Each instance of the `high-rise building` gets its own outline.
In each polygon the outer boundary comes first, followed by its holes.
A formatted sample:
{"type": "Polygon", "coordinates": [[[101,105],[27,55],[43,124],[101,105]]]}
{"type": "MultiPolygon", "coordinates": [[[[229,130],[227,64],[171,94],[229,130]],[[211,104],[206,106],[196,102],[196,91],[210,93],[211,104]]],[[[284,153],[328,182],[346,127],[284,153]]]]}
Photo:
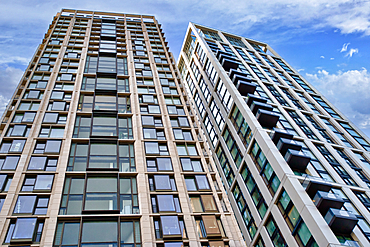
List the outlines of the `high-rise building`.
{"type": "Polygon", "coordinates": [[[370,246],[370,151],[369,139],[363,134],[267,44],[206,27],[190,22],[183,44],[178,63],[179,72],[187,86],[190,101],[206,134],[208,143],[247,246],[370,246]]]}
{"type": "Polygon", "coordinates": [[[239,247],[245,244],[203,133],[179,77],[173,55],[169,52],[161,26],[153,16],[149,16],[72,10],[65,9],[56,15],[30,63],[1,119],[0,130],[0,242],[6,246],[121,246],[129,247],[154,246],[172,247],[183,246],[239,247]]]}

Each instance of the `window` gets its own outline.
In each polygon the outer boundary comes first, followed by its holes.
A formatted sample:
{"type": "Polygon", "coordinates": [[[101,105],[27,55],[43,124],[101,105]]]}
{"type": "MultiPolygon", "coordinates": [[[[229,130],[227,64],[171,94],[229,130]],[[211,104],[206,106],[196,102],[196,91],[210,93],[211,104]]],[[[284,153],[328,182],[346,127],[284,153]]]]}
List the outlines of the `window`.
{"type": "Polygon", "coordinates": [[[213,195],[201,195],[199,196],[191,196],[190,199],[191,206],[194,213],[211,212],[218,212],[218,210],[216,204],[214,200],[213,195]]]}
{"type": "Polygon", "coordinates": [[[196,175],[193,177],[185,177],[185,183],[188,191],[196,191],[211,190],[206,175],[196,175]]]}
{"type": "Polygon", "coordinates": [[[221,168],[222,166],[222,171],[224,174],[229,186],[231,186],[234,180],[235,176],[235,175],[232,168],[230,164],[223,148],[222,145],[219,144],[217,148],[216,149],[216,154],[220,163],[221,168]]]}
{"type": "Polygon", "coordinates": [[[50,99],[55,100],[71,100],[72,96],[72,94],[70,93],[66,93],[63,91],[59,91],[53,90],[51,95],[50,98],[50,99]]]}
{"type": "Polygon", "coordinates": [[[154,219],[154,223],[156,235],[156,238],[178,237],[186,237],[186,235],[183,221],[179,220],[178,216],[160,216],[160,218],[158,219],[154,219]]]}
{"type": "Polygon", "coordinates": [[[171,106],[167,106],[168,114],[173,115],[185,115],[185,112],[183,108],[181,107],[171,106]]]}
{"type": "Polygon", "coordinates": [[[42,99],[43,95],[43,93],[37,90],[31,90],[27,92],[26,92],[23,98],[26,99],[42,99]]]}
{"type": "Polygon", "coordinates": [[[150,191],[177,191],[174,178],[169,176],[170,175],[155,175],[151,177],[149,177],[149,183],[150,191]]]}
{"type": "Polygon", "coordinates": [[[188,117],[180,117],[180,116],[176,118],[172,118],[170,119],[171,123],[171,126],[174,127],[190,127],[189,122],[187,118],[188,117]]]}
{"type": "Polygon", "coordinates": [[[46,153],[57,154],[60,152],[60,149],[62,141],[60,140],[49,140],[45,141],[39,141],[37,142],[33,153],[38,154],[42,154],[46,153]]]}
{"type": "Polygon", "coordinates": [[[287,245],[280,231],[272,217],[271,215],[270,218],[266,221],[265,226],[266,229],[275,247],[286,246],[288,246],[287,245]]]}
{"type": "Polygon", "coordinates": [[[159,105],[147,105],[145,106],[140,106],[140,112],[143,114],[159,114],[161,113],[159,105]]]}
{"type": "MultiPolygon", "coordinates": [[[[280,184],[280,181],[266,157],[259,146],[257,142],[254,142],[251,150],[252,150],[250,154],[260,173],[267,187],[268,187],[271,194],[274,195],[278,188],[280,184]]],[[[246,167],[244,167],[242,173],[242,177],[246,178],[246,177],[249,172],[246,167]],[[246,172],[247,174],[243,173],[246,172]]]]}
{"type": "Polygon", "coordinates": [[[203,215],[197,219],[196,217],[196,221],[198,233],[200,238],[214,237],[218,237],[225,236],[225,234],[223,231],[222,225],[220,220],[218,219],[213,215],[203,215]]]}
{"type": "Polygon", "coordinates": [[[48,111],[68,111],[69,109],[69,103],[62,101],[55,101],[51,103],[49,103],[47,110],[48,111]]]}
{"type": "Polygon", "coordinates": [[[193,139],[191,132],[191,131],[184,130],[180,129],[173,129],[174,136],[176,140],[187,140],[192,141],[193,139]]]}
{"type": "Polygon", "coordinates": [[[58,138],[62,138],[64,134],[64,128],[60,128],[49,126],[51,127],[42,127],[40,131],[39,137],[47,137],[58,138]]]}
{"type": "Polygon", "coordinates": [[[121,172],[132,172],[136,171],[134,159],[134,153],[133,144],[119,144],[119,145],[115,142],[113,143],[93,143],[89,144],[81,143],[72,143],[70,154],[69,162],[67,167],[67,171],[85,171],[88,167],[88,169],[99,170],[111,170],[117,169],[121,172]],[[118,145],[118,158],[117,155],[117,147],[118,145]],[[90,148],[90,153],[88,156],[89,150],[90,148]]]}
{"type": "Polygon", "coordinates": [[[25,214],[42,215],[46,215],[48,207],[49,199],[48,197],[41,197],[34,195],[27,196],[23,195],[20,195],[17,200],[17,202],[14,209],[13,214],[25,214]]]}
{"type": "Polygon", "coordinates": [[[18,218],[15,220],[10,222],[9,228],[4,242],[7,243],[16,243],[18,242],[22,243],[27,242],[38,242],[40,241],[44,223],[37,220],[39,219],[35,218],[18,218]]]}
{"type": "MultiPolygon", "coordinates": [[[[109,111],[115,111],[117,110],[116,101],[117,103],[116,96],[102,95],[95,95],[94,110],[109,111]]],[[[92,100],[91,98],[91,102],[92,104],[92,100]]],[[[80,101],[81,103],[81,100],[80,101]]]]}
{"type": "MultiPolygon", "coordinates": [[[[11,176],[4,174],[0,174],[0,190],[1,192],[5,192],[8,191],[10,185],[12,180],[12,176],[11,176]]],[[[2,203],[4,202],[2,198],[2,203]]]]}
{"type": "Polygon", "coordinates": [[[16,140],[16,139],[11,142],[3,142],[0,148],[0,153],[21,153],[25,144],[26,140],[16,140]]]}
{"type": "MultiPolygon", "coordinates": [[[[311,233],[304,222],[300,215],[298,211],[291,200],[287,192],[284,189],[279,198],[277,203],[280,210],[295,238],[300,246],[317,246],[315,241],[311,233]]],[[[274,222],[269,224],[271,228],[274,222]]]]}
{"type": "Polygon", "coordinates": [[[169,154],[168,149],[166,144],[164,144],[156,142],[145,142],[145,149],[147,156],[148,154],[159,155],[167,155],[169,154]]]}
{"type": "Polygon", "coordinates": [[[245,183],[245,185],[248,191],[249,192],[253,202],[255,205],[262,219],[265,215],[267,211],[267,207],[268,207],[262,195],[260,190],[257,185],[249,170],[247,166],[244,165],[241,175],[245,183]]]}
{"type": "Polygon", "coordinates": [[[117,223],[117,221],[96,221],[72,222],[69,221],[65,222],[62,221],[57,223],[57,229],[55,235],[54,246],[60,247],[69,245],[78,246],[92,245],[113,246],[117,246],[118,240],[119,238],[121,241],[121,246],[127,246],[137,247],[141,246],[140,231],[140,225],[139,221],[122,221],[117,223]],[[118,239],[118,224],[120,224],[120,236],[118,239]],[[101,235],[101,229],[105,229],[105,234],[101,235]],[[80,231],[80,225],[82,225],[82,231],[80,231]]]}
{"type": "Polygon", "coordinates": [[[139,213],[136,180],[135,178],[118,178],[114,176],[109,177],[107,176],[90,176],[86,178],[72,177],[67,177],[65,183],[63,194],[62,204],[60,210],[60,214],[66,215],[77,214],[81,214],[82,210],[85,213],[95,213],[101,211],[116,211],[122,214],[135,214],[139,213]],[[84,207],[82,206],[83,198],[85,202],[84,207]],[[85,186],[85,181],[87,178],[86,184],[85,186]]]}
{"type": "Polygon", "coordinates": [[[1,170],[15,170],[18,164],[18,163],[20,156],[9,156],[9,155],[5,157],[0,157],[0,164],[1,170]]]}
{"type": "Polygon", "coordinates": [[[143,128],[143,133],[144,139],[152,139],[163,140],[167,139],[165,137],[164,131],[163,129],[147,128],[143,128]]]}
{"type": "Polygon", "coordinates": [[[13,126],[9,126],[8,131],[6,136],[9,137],[27,137],[31,128],[26,125],[15,125],[13,126]]]}
{"type": "Polygon", "coordinates": [[[30,82],[28,86],[29,89],[34,89],[36,88],[45,89],[48,82],[48,81],[39,80],[38,82],[30,82]]]}
{"type": "Polygon", "coordinates": [[[24,113],[19,113],[15,114],[12,122],[15,123],[32,123],[34,120],[36,113],[37,112],[26,112],[24,113]]]}
{"type": "Polygon", "coordinates": [[[173,171],[171,159],[170,157],[166,158],[158,157],[159,158],[151,159],[147,159],[146,164],[147,162],[147,170],[148,172],[167,171],[173,171]]]}
{"type": "Polygon", "coordinates": [[[188,158],[180,158],[181,163],[183,171],[188,172],[186,171],[197,172],[203,172],[202,164],[201,160],[197,160],[188,158]]]}
{"type": "Polygon", "coordinates": [[[180,202],[179,204],[179,199],[177,196],[171,195],[157,195],[151,197],[152,207],[152,209],[153,213],[166,212],[176,212],[181,213],[180,202]]]}
{"type": "Polygon", "coordinates": [[[57,158],[53,158],[42,156],[32,156],[29,163],[28,168],[28,170],[35,170],[44,171],[42,170],[49,171],[56,171],[58,159],[57,158]]]}
{"type": "Polygon", "coordinates": [[[31,110],[35,111],[38,110],[40,103],[38,102],[21,102],[18,108],[18,110],[31,110]]]}
{"type": "Polygon", "coordinates": [[[198,153],[195,145],[191,144],[177,144],[177,149],[178,155],[183,156],[198,156],[198,153]]]}
{"type": "Polygon", "coordinates": [[[67,120],[67,116],[65,115],[59,115],[59,113],[45,113],[43,121],[43,123],[47,123],[52,124],[50,123],[61,124],[65,124],[67,120]]]}
{"type": "Polygon", "coordinates": [[[30,192],[35,191],[33,192],[40,191],[51,191],[54,177],[54,175],[41,175],[39,174],[34,177],[26,177],[21,190],[23,192],[30,192]]]}
{"type": "Polygon", "coordinates": [[[242,155],[237,143],[232,135],[229,130],[229,127],[227,126],[224,131],[223,135],[222,135],[227,147],[228,148],[233,159],[237,167],[239,168],[243,159],[243,155],[242,155]]]}

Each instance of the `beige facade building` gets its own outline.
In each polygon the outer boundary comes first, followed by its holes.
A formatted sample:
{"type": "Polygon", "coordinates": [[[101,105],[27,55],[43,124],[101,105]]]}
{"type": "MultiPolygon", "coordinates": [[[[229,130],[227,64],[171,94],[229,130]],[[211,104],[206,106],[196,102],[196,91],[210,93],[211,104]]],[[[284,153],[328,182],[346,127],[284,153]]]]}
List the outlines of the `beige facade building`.
{"type": "Polygon", "coordinates": [[[370,141],[295,70],[267,44],[192,23],[190,22],[184,41],[178,62],[179,71],[188,91],[189,99],[206,134],[208,143],[245,241],[248,246],[370,246],[370,197],[370,141]]]}
{"type": "MultiPolygon", "coordinates": [[[[1,120],[0,155],[0,242],[5,246],[111,246],[144,247],[155,246],[171,247],[186,246],[239,247],[245,244],[211,153],[194,109],[190,106],[187,94],[178,74],[173,56],[169,51],[161,26],[153,16],[147,16],[72,10],[65,9],[55,16],[18,86],[1,120]]],[[[333,242],[334,236],[328,228],[326,238],[333,242]]],[[[300,180],[291,178],[298,185],[300,180]]],[[[279,171],[279,177],[283,177],[283,171],[279,171]]]]}

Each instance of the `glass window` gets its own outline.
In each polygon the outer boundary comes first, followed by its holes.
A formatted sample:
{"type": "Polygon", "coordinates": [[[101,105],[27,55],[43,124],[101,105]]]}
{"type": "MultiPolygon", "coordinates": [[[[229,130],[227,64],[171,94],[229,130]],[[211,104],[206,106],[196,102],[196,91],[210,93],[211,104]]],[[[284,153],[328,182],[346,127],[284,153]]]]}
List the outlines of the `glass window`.
{"type": "Polygon", "coordinates": [[[86,191],[85,210],[117,210],[117,179],[113,177],[112,178],[102,177],[92,177],[87,179],[86,191]]]}
{"type": "Polygon", "coordinates": [[[117,237],[118,231],[118,229],[117,222],[103,221],[93,221],[89,222],[84,222],[82,228],[81,244],[96,243],[102,243],[106,244],[111,243],[117,243],[118,235],[117,237]],[[104,229],[104,231],[101,230],[104,229]]]}
{"type": "Polygon", "coordinates": [[[18,156],[8,156],[4,159],[6,160],[0,158],[0,165],[2,164],[1,170],[15,170],[16,168],[20,157],[18,156]]]}
{"type": "Polygon", "coordinates": [[[162,232],[163,236],[167,236],[180,235],[181,237],[181,232],[178,217],[176,216],[162,216],[160,217],[162,228],[162,232]]]}
{"type": "Polygon", "coordinates": [[[10,224],[7,236],[5,242],[9,243],[10,241],[19,242],[23,242],[27,241],[30,242],[34,241],[38,242],[37,235],[40,234],[39,238],[41,235],[42,230],[43,226],[43,223],[38,223],[37,225],[37,218],[18,218],[15,223],[11,224],[10,224]]]}

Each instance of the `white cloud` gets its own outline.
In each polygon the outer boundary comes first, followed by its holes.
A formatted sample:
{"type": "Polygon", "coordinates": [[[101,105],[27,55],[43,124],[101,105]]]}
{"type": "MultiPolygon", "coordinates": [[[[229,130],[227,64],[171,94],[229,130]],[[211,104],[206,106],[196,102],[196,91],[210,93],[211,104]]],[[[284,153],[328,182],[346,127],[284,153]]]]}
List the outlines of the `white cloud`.
{"type": "Polygon", "coordinates": [[[359,52],[358,48],[353,49],[352,47],[349,52],[345,55],[345,57],[349,57],[347,56],[352,57],[353,55],[354,54],[355,54],[359,52]]]}
{"type": "Polygon", "coordinates": [[[334,60],[334,58],[330,58],[330,60],[334,60]]]}
{"type": "Polygon", "coordinates": [[[364,67],[362,70],[357,70],[339,71],[335,74],[332,74],[324,70],[320,70],[314,74],[306,74],[306,77],[322,94],[363,131],[370,135],[370,74],[364,67]]]}
{"type": "Polygon", "coordinates": [[[325,57],[324,56],[320,56],[320,58],[324,59],[325,57]]]}
{"type": "Polygon", "coordinates": [[[344,43],[340,52],[344,52],[348,50],[347,49],[350,43],[344,43]]]}
{"type": "Polygon", "coordinates": [[[1,68],[0,66],[0,83],[1,87],[0,94],[0,116],[1,116],[14,92],[16,87],[18,84],[23,74],[23,71],[19,69],[11,67],[1,68]]]}

